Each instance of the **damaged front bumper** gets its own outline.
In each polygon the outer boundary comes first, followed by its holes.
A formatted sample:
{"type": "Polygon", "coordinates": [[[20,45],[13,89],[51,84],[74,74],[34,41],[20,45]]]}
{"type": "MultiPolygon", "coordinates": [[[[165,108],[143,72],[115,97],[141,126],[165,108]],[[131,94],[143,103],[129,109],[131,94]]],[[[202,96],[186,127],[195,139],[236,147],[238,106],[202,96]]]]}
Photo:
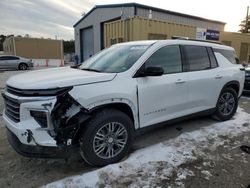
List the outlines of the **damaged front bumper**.
{"type": "Polygon", "coordinates": [[[68,90],[57,95],[51,96],[19,96],[15,92],[9,93],[8,90],[2,94],[5,100],[5,109],[3,113],[3,117],[7,130],[8,139],[11,145],[16,151],[22,155],[30,157],[67,157],[71,152],[67,151],[74,149],[78,146],[78,142],[73,142],[81,125],[89,116],[85,113],[83,108],[78,104],[74,100],[68,93],[68,90]]]}
{"type": "Polygon", "coordinates": [[[77,148],[76,146],[62,146],[58,147],[48,146],[28,145],[21,143],[15,134],[13,133],[7,128],[7,137],[8,141],[14,150],[21,155],[26,156],[24,157],[43,158],[69,158],[72,153],[74,153],[77,148]]]}

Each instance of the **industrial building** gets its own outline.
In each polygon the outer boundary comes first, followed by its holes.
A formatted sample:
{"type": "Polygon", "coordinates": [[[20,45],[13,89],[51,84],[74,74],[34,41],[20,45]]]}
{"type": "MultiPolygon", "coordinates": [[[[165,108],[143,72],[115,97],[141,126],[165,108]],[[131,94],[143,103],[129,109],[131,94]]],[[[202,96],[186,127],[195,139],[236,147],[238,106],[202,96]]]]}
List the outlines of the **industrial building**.
{"type": "Polygon", "coordinates": [[[225,32],[224,29],[226,23],[222,22],[185,14],[175,12],[135,3],[125,3],[127,4],[98,5],[93,8],[74,25],[75,33],[75,50],[81,61],[85,60],[102,49],[116,43],[139,40],[171,39],[177,37],[187,37],[191,39],[210,40],[224,43],[225,44],[234,47],[241,61],[250,61],[250,35],[237,33],[225,32]]]}
{"type": "Polygon", "coordinates": [[[14,55],[19,56],[30,59],[63,59],[63,41],[61,40],[56,40],[39,38],[21,37],[8,36],[5,40],[3,44],[4,54],[7,55],[14,55]]]}

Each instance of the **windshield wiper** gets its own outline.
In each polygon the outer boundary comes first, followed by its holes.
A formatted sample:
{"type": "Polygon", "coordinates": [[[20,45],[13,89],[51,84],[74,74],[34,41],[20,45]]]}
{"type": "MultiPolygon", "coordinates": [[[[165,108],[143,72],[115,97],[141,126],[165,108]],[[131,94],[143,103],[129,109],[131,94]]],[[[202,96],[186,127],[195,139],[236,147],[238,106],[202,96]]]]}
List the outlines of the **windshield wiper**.
{"type": "Polygon", "coordinates": [[[88,68],[82,68],[81,70],[91,71],[96,72],[100,72],[102,71],[94,69],[88,68]]]}

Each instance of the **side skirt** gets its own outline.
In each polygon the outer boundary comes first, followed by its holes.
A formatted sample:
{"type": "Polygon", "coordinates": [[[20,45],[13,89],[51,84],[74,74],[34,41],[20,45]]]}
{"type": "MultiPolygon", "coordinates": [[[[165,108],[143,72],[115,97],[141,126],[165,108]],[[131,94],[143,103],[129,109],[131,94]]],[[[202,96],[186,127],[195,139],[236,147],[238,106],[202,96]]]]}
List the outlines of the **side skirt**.
{"type": "Polygon", "coordinates": [[[136,137],[144,134],[152,130],[153,130],[167,126],[173,124],[186,120],[191,119],[195,117],[202,117],[206,116],[211,115],[216,111],[216,108],[211,108],[213,109],[210,109],[195,113],[191,114],[181,117],[169,120],[159,123],[151,125],[146,127],[140,128],[135,131],[135,135],[136,137]]]}

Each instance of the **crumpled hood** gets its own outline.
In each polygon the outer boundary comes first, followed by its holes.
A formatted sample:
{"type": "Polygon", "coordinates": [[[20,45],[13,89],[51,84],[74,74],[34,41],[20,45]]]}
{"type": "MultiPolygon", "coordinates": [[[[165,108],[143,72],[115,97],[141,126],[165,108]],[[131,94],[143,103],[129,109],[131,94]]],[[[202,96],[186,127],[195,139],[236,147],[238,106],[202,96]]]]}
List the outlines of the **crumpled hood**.
{"type": "Polygon", "coordinates": [[[65,67],[61,68],[53,68],[28,72],[16,75],[11,77],[6,83],[9,86],[20,89],[46,89],[51,88],[64,87],[78,85],[89,84],[99,82],[111,81],[116,75],[116,73],[100,73],[75,69],[68,67],[65,67]]]}

